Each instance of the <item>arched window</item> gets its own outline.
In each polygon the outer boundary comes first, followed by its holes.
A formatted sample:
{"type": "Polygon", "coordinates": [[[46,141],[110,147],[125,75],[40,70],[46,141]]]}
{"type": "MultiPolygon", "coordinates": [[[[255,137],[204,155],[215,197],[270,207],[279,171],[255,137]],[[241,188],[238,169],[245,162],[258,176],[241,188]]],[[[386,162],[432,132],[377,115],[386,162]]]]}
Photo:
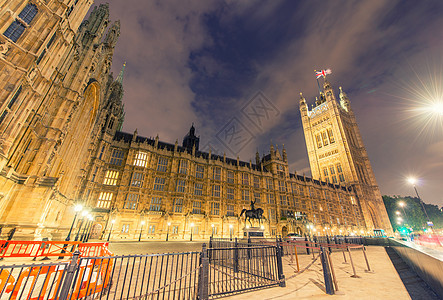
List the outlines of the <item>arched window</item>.
{"type": "Polygon", "coordinates": [[[17,41],[22,34],[26,28],[22,23],[16,20],[8,27],[4,33],[4,36],[10,38],[13,42],[17,42],[17,41]]]}
{"type": "Polygon", "coordinates": [[[19,15],[18,19],[17,19],[8,27],[4,33],[4,36],[10,38],[13,42],[17,42],[17,41],[23,33],[26,28],[26,25],[29,25],[36,15],[38,11],[36,5],[32,4],[28,4],[22,11],[19,15]]]}
{"type": "Polygon", "coordinates": [[[19,15],[19,18],[29,25],[36,15],[38,11],[37,7],[33,4],[28,4],[22,11],[19,15]]]}

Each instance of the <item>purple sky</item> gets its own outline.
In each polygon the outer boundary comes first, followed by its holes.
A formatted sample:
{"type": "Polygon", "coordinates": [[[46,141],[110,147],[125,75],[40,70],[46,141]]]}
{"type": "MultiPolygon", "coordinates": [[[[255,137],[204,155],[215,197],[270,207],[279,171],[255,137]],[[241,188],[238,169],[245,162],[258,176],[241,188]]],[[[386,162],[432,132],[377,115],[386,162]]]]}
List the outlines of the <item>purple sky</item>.
{"type": "Polygon", "coordinates": [[[254,159],[256,150],[262,155],[268,152],[270,142],[286,147],[291,172],[310,174],[299,112],[299,93],[303,92],[310,106],[319,92],[313,69],[330,68],[333,73],[328,78],[338,95],[338,87],[342,86],[349,96],[382,194],[395,195],[413,195],[413,188],[404,182],[407,176],[414,175],[419,177],[418,191],[425,202],[443,206],[443,116],[416,110],[428,106],[434,101],[443,101],[443,2],[439,0],[431,1],[339,1],[215,1],[203,0],[195,1],[107,0],[94,3],[109,2],[111,20],[121,20],[122,31],[114,56],[113,71],[117,76],[123,62],[127,62],[124,82],[126,119],[122,130],[132,133],[137,127],[139,136],[159,136],[160,140],[173,143],[177,138],[180,143],[193,121],[200,137],[201,148],[213,147],[216,152],[247,161],[254,159]],[[233,124],[244,130],[244,139],[235,144],[225,139],[224,130],[233,124]],[[252,110],[262,102],[269,108],[268,116],[256,120],[246,117],[244,113],[252,110]]]}

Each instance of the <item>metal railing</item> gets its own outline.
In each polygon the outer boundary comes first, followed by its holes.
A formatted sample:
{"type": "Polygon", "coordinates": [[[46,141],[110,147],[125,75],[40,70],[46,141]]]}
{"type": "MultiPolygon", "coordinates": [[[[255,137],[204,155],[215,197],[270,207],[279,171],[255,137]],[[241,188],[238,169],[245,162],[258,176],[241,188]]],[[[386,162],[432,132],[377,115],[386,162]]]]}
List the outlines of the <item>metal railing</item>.
{"type": "Polygon", "coordinates": [[[209,248],[204,244],[201,252],[169,253],[161,254],[114,256],[104,247],[96,246],[85,248],[83,253],[77,250],[73,253],[70,261],[63,261],[55,263],[39,264],[8,265],[0,266],[0,299],[36,299],[41,300],[107,299],[205,299],[254,289],[285,285],[281,256],[281,245],[260,245],[240,243],[236,241],[209,248]],[[101,256],[86,256],[97,253],[101,256]]]}

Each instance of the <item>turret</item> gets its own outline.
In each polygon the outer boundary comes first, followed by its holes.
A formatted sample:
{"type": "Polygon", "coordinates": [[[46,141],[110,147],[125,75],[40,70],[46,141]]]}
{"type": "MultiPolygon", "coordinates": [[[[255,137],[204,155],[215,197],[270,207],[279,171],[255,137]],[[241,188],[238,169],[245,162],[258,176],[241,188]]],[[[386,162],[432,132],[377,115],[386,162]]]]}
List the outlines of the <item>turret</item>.
{"type": "Polygon", "coordinates": [[[340,105],[345,111],[349,112],[351,110],[350,106],[350,102],[348,96],[347,98],[347,94],[342,90],[342,87],[339,87],[340,91],[339,98],[340,96],[340,105]]]}
{"type": "Polygon", "coordinates": [[[188,133],[183,139],[183,147],[185,147],[188,151],[188,153],[191,153],[194,146],[196,152],[199,148],[199,136],[198,138],[195,134],[195,128],[193,123],[188,133]]]}

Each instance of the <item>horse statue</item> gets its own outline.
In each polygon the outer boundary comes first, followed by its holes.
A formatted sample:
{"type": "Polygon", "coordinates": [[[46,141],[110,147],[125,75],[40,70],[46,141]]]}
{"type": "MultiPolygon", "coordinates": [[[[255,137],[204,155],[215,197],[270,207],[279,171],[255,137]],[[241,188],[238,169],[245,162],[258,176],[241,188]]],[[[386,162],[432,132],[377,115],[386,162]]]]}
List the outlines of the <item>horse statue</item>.
{"type": "Polygon", "coordinates": [[[251,218],[252,219],[258,219],[259,223],[260,224],[264,210],[260,208],[256,208],[258,209],[253,209],[249,210],[245,209],[242,210],[240,216],[242,216],[244,212],[245,214],[245,224],[247,220],[248,220],[252,228],[251,218]]]}

